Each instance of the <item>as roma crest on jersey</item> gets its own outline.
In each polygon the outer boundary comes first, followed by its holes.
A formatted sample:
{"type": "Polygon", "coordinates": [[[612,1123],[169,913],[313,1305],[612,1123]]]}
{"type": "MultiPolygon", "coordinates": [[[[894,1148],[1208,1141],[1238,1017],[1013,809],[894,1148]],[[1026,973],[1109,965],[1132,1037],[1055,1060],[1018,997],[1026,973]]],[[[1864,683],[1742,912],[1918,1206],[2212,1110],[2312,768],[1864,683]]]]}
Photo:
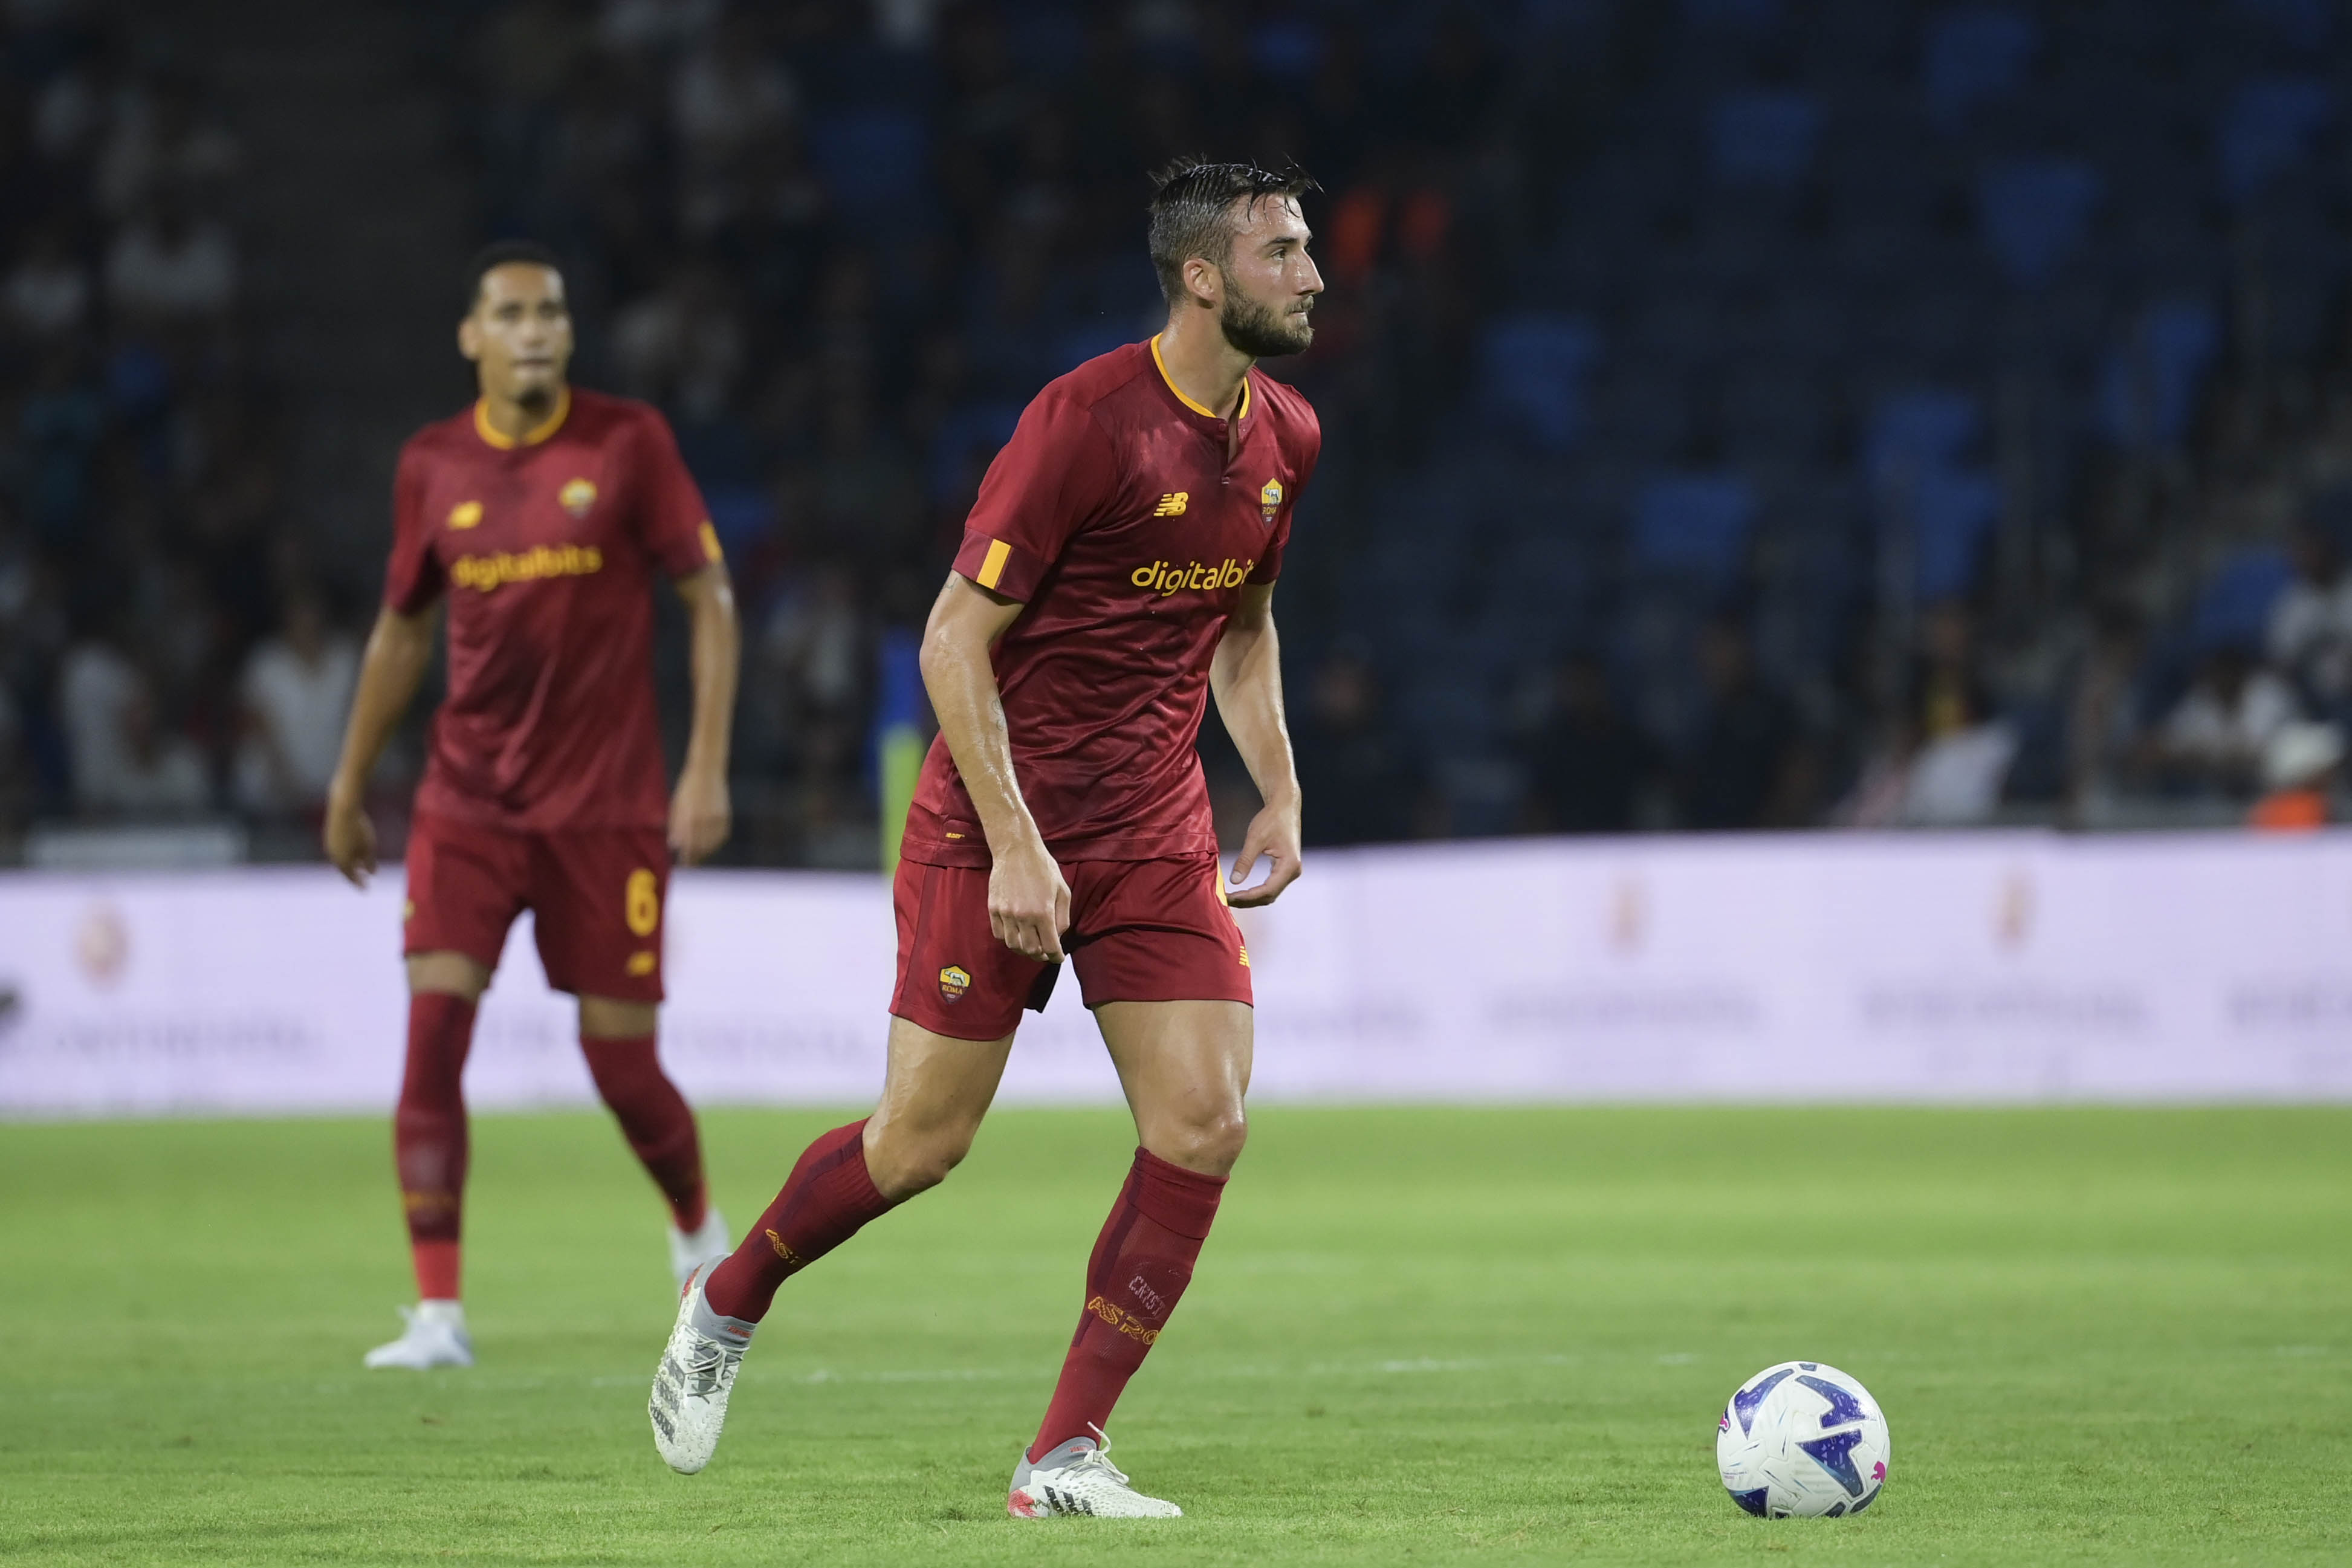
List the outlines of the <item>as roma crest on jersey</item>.
{"type": "Polygon", "coordinates": [[[1283,487],[1278,480],[1269,480],[1263,489],[1260,499],[1262,518],[1265,525],[1272,527],[1285,495],[1283,487]]]}
{"type": "Polygon", "coordinates": [[[583,478],[574,478],[564,484],[559,492],[558,500],[565,510],[576,518],[583,518],[593,507],[599,493],[596,485],[583,478]]]}
{"type": "Polygon", "coordinates": [[[939,989],[943,1002],[952,1004],[961,1000],[970,988],[972,976],[961,966],[951,964],[941,969],[939,974],[939,989]]]}

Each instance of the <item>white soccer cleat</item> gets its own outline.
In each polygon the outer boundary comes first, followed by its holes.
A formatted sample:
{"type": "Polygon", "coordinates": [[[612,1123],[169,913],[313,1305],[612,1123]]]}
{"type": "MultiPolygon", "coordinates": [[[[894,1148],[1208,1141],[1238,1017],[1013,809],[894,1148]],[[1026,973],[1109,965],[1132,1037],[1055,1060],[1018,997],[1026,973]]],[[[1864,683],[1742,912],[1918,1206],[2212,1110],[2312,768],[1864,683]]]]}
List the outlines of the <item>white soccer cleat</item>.
{"type": "Polygon", "coordinates": [[[681,1291],[698,1266],[725,1258],[733,1248],[724,1218],[714,1206],[708,1208],[703,1224],[692,1233],[683,1232],[674,1225],[667,1227],[669,1253],[674,1277],[681,1291]]]}
{"type": "Polygon", "coordinates": [[[462,1305],[455,1300],[425,1300],[414,1308],[403,1306],[399,1310],[407,1325],[402,1336],[370,1351],[364,1357],[364,1367],[371,1369],[397,1368],[421,1371],[441,1366],[472,1367],[474,1360],[462,1305]]]}
{"type": "Polygon", "coordinates": [[[682,1293],[681,1305],[653,1383],[647,1409],[657,1450],[673,1469],[686,1475],[698,1472],[710,1462],[722,1432],[730,1395],[754,1324],[712,1313],[705,1301],[702,1288],[715,1262],[698,1267],[682,1293]]]}
{"type": "Polygon", "coordinates": [[[1128,1477],[1108,1459],[1108,1440],[1080,1436],[1062,1444],[1033,1465],[1024,1452],[1013,1476],[1008,1498],[1008,1512],[1014,1518],[1042,1519],[1058,1516],[1086,1516],[1108,1518],[1181,1518],[1182,1510],[1176,1504],[1142,1495],[1134,1489],[1128,1477]]]}

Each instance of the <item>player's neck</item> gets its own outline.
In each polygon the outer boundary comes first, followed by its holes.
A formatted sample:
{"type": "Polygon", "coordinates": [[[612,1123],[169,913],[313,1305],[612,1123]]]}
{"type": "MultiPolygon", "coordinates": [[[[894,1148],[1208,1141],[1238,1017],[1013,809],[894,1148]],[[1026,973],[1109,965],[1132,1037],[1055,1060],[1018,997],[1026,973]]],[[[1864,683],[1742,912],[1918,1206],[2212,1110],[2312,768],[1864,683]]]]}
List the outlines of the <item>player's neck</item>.
{"type": "Polygon", "coordinates": [[[1246,375],[1255,360],[1234,348],[1212,316],[1202,310],[1172,319],[1157,339],[1162,369],[1175,389],[1183,398],[1224,418],[1231,418],[1238,409],[1246,375]]]}
{"type": "Polygon", "coordinates": [[[478,405],[482,424],[509,443],[520,443],[541,435],[568,400],[568,388],[561,386],[543,395],[535,395],[528,400],[500,395],[485,389],[481,393],[478,405]]]}

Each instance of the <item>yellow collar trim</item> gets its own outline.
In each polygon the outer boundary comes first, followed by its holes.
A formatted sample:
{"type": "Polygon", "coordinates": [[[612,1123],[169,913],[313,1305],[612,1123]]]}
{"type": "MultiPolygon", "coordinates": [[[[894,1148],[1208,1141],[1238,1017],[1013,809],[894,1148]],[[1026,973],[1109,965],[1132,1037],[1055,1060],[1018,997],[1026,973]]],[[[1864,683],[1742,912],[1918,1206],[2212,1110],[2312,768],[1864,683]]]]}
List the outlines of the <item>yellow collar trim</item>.
{"type": "MultiPolygon", "coordinates": [[[[1181,390],[1168,373],[1160,349],[1159,336],[1155,335],[1150,341],[1150,345],[1154,363],[1169,389],[1187,408],[1206,417],[1218,418],[1214,411],[1193,400],[1181,390]]],[[[1250,402],[1250,387],[1245,370],[1238,410],[1234,417],[1239,420],[1247,416],[1250,402]]]]}
{"type": "Polygon", "coordinates": [[[564,423],[571,408],[572,399],[569,387],[561,388],[555,409],[546,421],[526,433],[519,439],[509,437],[496,429],[488,419],[487,399],[478,400],[474,409],[474,423],[478,435],[485,443],[497,449],[505,450],[541,444],[553,436],[564,423]]]}

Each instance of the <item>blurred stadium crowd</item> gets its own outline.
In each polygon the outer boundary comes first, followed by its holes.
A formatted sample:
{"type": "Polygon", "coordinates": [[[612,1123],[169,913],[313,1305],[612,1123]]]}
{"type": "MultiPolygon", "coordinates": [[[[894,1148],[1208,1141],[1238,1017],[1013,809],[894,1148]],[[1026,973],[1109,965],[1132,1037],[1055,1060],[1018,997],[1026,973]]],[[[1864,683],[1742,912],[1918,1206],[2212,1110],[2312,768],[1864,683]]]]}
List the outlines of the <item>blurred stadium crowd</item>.
{"type": "MultiPolygon", "coordinates": [[[[986,461],[1044,380],[1156,326],[1160,308],[1140,242],[1145,170],[1180,151],[1300,161],[1327,188],[1308,209],[1329,285],[1313,352],[1268,368],[1317,401],[1328,442],[1280,598],[1311,842],[1601,830],[2050,821],[2092,826],[2242,819],[2258,795],[2336,788],[2352,681],[2352,342],[2346,303],[2352,37],[2326,0],[2121,0],[1924,5],[1899,0],[1487,0],[1481,4],[614,0],[431,0],[410,6],[414,91],[441,103],[478,196],[478,233],[537,237],[570,258],[584,382],[646,396],[668,411],[736,566],[751,628],[737,764],[740,860],[857,867],[877,858],[872,752],[894,635],[920,623],[986,461]]],[[[122,16],[62,0],[13,0],[0,119],[0,840],[37,819],[302,821],[322,789],[377,569],[292,524],[268,378],[255,372],[234,216],[247,153],[195,49],[161,68],[122,16]]],[[[1203,742],[1221,803],[1245,803],[1248,781],[1217,734],[1203,742]]]]}
{"type": "Polygon", "coordinates": [[[298,810],[323,782],[316,728],[335,723],[352,654],[329,629],[299,540],[278,530],[278,469],[268,401],[257,386],[239,313],[242,256],[230,214],[245,162],[240,142],[194,73],[142,60],[123,33],[69,6],[16,4],[0,47],[0,843],[10,842],[34,814],[171,819],[235,807],[264,814],[298,810]]]}

